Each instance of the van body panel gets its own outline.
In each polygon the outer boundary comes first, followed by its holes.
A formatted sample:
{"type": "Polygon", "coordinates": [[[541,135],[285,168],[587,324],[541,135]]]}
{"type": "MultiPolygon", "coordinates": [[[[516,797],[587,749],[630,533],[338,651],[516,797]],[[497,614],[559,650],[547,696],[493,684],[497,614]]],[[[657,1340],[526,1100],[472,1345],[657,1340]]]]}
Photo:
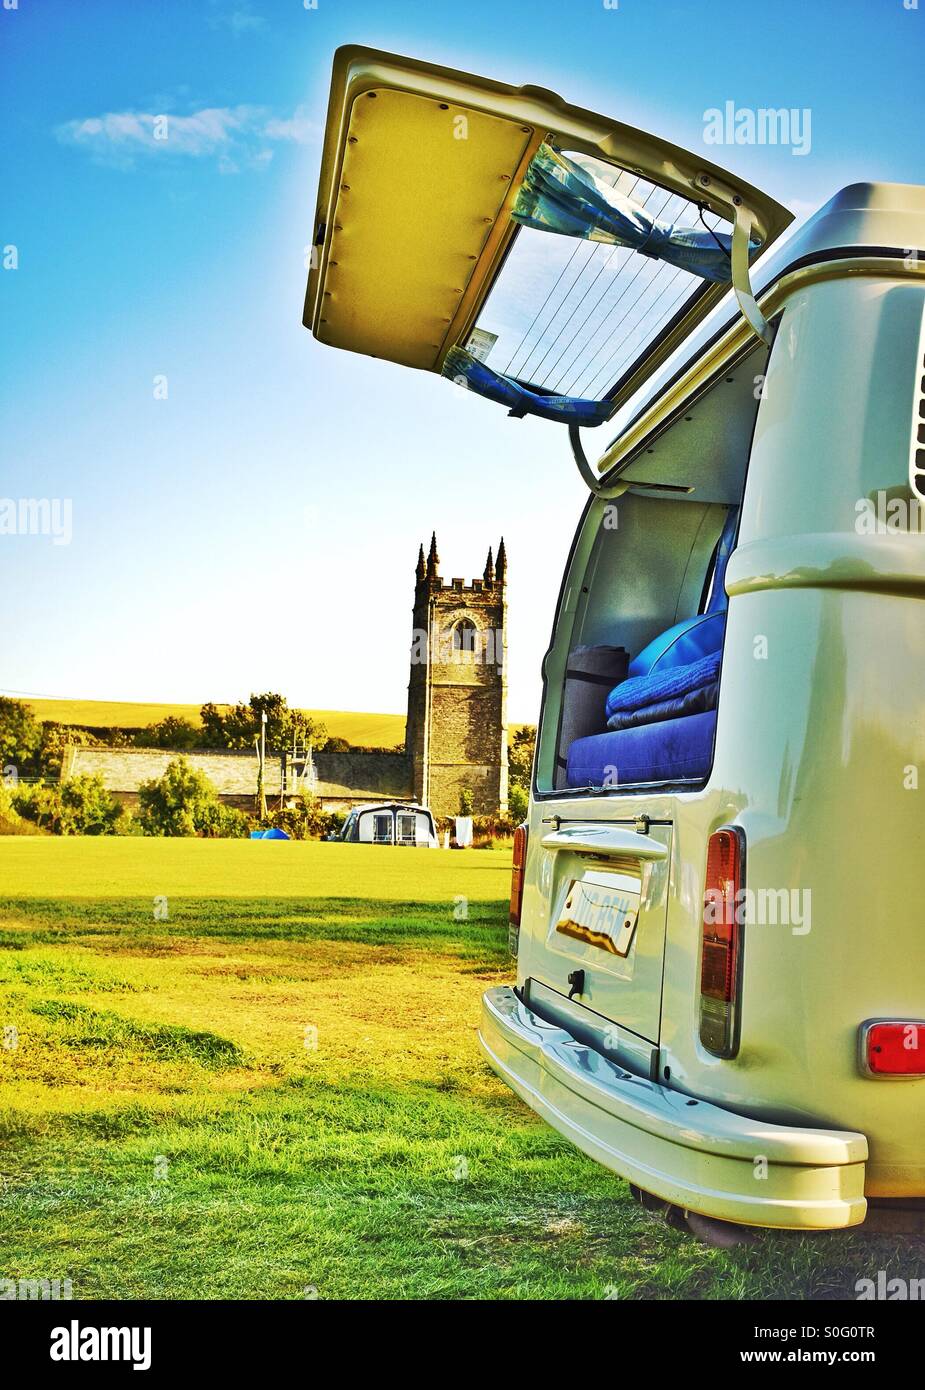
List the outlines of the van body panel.
{"type": "MultiPolygon", "coordinates": [[[[726,569],[727,618],[712,770],[699,788],[555,789],[554,736],[562,670],[601,576],[600,531],[609,499],[590,499],[573,547],[544,674],[546,688],[538,740],[525,893],[535,915],[522,923],[520,982],[536,969],[531,921],[545,921],[542,842],[551,819],[624,825],[644,816],[671,826],[658,1049],[659,1088],[760,1124],[862,1133],[870,1148],[857,1191],[881,1199],[925,1196],[925,1077],[896,1081],[866,1076],[858,1064],[858,1034],[865,1019],[925,1015],[925,919],[921,907],[921,780],[925,773],[925,539],[908,482],[909,437],[913,427],[925,282],[897,263],[868,277],[847,272],[796,284],[782,308],[756,414],[736,548],[726,569]],[[698,1012],[706,844],[713,831],[728,824],[744,831],[752,917],[743,927],[740,1047],[730,1060],[714,1056],[699,1041],[698,1012]],[[882,504],[900,503],[894,517],[882,504]]],[[[733,1215],[757,1185],[751,1175],[729,1176],[734,1200],[713,1202],[706,1191],[674,1196],[666,1172],[684,1185],[697,1165],[692,1153],[645,1173],[635,1133],[615,1125],[599,1104],[579,1104],[563,1078],[561,1036],[553,1058],[520,1014],[486,1027],[486,1043],[506,1081],[574,1143],[655,1195],[724,1219],[783,1225],[769,1208],[733,1215]]],[[[646,477],[675,477],[658,464],[665,441],[635,464],[623,539],[631,545],[646,477]]],[[[634,651],[658,623],[640,575],[630,599],[626,644],[634,651]]],[[[671,562],[671,545],[691,547],[672,519],[681,506],[698,510],[697,489],[688,501],[663,503],[666,535],[654,539],[660,567],[671,562]]],[[[863,1219],[863,1211],[848,1200],[843,1225],[863,1219]]],[[[599,622],[587,640],[608,640],[599,622]]],[[[804,1212],[806,1227],[826,1222],[804,1212]]],[[[663,626],[678,615],[662,607],[663,626]]],[[[633,1068],[621,1054],[611,1064],[633,1068]]]]}
{"type": "Polygon", "coordinates": [[[867,1192],[881,1197],[925,1194],[925,1077],[902,1087],[864,1077],[857,1064],[857,1030],[867,1017],[921,1017],[925,990],[925,916],[921,908],[921,776],[925,769],[925,535],[868,519],[880,495],[911,501],[905,477],[914,372],[902,369],[925,308],[925,285],[831,280],[799,292],[783,316],[756,428],[737,549],[726,573],[730,600],[711,791],[702,798],[676,802],[675,831],[679,863],[697,863],[706,833],[732,815],[747,837],[749,888],[767,893],[773,919],[745,927],[742,1029],[739,1056],[721,1063],[700,1048],[692,1022],[698,964],[690,957],[690,913],[675,896],[669,906],[661,1048],[675,1085],[777,1119],[855,1126],[868,1134],[867,1192]],[[838,399],[837,412],[819,406],[838,399]]]}
{"type": "Polygon", "coordinates": [[[486,1058],[507,1084],[556,1129],[592,1157],[663,1200],[727,1221],[793,1229],[832,1229],[860,1224],[865,1216],[864,1172],[867,1144],[863,1134],[773,1124],[752,1120],[638,1077],[575,1040],[566,1030],[546,1023],[525,1007],[509,987],[494,987],[484,995],[479,1041],[486,1058]],[[763,1176],[758,1182],[756,1160],[764,1160],[763,1176]]]}

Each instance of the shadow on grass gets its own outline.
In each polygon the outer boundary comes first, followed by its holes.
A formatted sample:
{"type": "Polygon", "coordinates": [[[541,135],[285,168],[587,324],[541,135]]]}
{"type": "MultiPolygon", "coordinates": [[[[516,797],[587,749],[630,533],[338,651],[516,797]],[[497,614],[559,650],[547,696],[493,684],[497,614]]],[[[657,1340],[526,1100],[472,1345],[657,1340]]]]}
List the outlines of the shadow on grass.
{"type": "Polygon", "coordinates": [[[33,945],[74,943],[83,938],[116,937],[115,950],[153,954],[171,949],[174,942],[199,938],[229,943],[272,941],[339,941],[373,946],[410,947],[451,955],[493,970],[508,965],[506,901],[438,904],[337,897],[324,899],[285,899],[171,898],[168,921],[155,921],[152,898],[110,899],[0,899],[0,948],[19,950],[33,945]]]}
{"type": "Polygon", "coordinates": [[[191,1061],[208,1068],[224,1068],[244,1065],[244,1055],[235,1043],[212,1032],[190,1029],[180,1025],[140,1023],[113,1012],[95,1009],[66,1000],[52,999],[29,1004],[30,1012],[50,1022],[52,1026],[49,1042],[56,1047],[79,1051],[89,1048],[117,1049],[129,1054],[141,1063],[150,1060],[191,1061]]]}

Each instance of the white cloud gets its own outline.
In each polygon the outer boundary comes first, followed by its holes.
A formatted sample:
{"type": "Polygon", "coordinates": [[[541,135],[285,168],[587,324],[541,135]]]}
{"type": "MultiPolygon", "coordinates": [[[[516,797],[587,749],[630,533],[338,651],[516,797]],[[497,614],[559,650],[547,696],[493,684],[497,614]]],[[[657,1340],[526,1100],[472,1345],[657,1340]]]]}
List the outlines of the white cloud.
{"type": "Polygon", "coordinates": [[[204,108],[185,115],[138,111],[116,112],[66,122],[54,130],[59,142],[84,151],[97,161],[131,169],[139,158],[211,157],[217,159],[222,172],[238,172],[241,167],[265,168],[272,158],[271,142],[311,143],[317,131],[300,107],[289,116],[276,115],[262,107],[244,106],[204,108]]]}
{"type": "Polygon", "coordinates": [[[211,22],[215,26],[224,25],[230,28],[235,35],[239,35],[257,30],[263,27],[265,23],[264,17],[254,12],[245,0],[239,2],[228,7],[216,4],[213,0],[213,5],[215,12],[211,22]]]}
{"type": "Polygon", "coordinates": [[[310,120],[304,108],[300,107],[288,118],[270,118],[263,129],[266,136],[271,139],[287,140],[302,144],[310,144],[318,135],[318,125],[310,120]]]}

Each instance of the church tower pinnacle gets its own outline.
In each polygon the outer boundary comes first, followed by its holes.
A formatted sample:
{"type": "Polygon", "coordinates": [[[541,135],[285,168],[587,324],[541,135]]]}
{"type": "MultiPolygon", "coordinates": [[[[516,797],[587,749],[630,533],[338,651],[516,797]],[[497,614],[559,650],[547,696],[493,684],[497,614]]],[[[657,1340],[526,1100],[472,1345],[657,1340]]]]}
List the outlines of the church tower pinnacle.
{"type": "Polygon", "coordinates": [[[436,579],[439,575],[439,568],[440,562],[437,547],[435,531],[432,536],[426,569],[426,577],[429,579],[436,579]]]}

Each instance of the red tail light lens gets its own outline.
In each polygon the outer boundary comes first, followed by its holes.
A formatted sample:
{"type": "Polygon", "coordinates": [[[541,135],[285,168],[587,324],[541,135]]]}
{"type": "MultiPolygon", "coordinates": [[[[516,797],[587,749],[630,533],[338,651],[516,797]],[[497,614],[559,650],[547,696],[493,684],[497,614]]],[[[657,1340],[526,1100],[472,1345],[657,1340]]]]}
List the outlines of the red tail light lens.
{"type": "Polygon", "coordinates": [[[703,923],[703,944],[701,970],[701,993],[710,998],[729,1003],[733,998],[738,939],[735,913],[740,873],[740,860],[738,839],[735,831],[723,829],[713,834],[708,843],[703,923]]]}
{"type": "Polygon", "coordinates": [[[739,988],[742,936],[740,897],[744,874],[744,835],[738,828],[728,827],[715,831],[708,841],[702,932],[700,998],[700,1037],[704,1045],[717,1056],[732,1057],[738,1049],[739,988]]]}
{"type": "Polygon", "coordinates": [[[513,857],[509,917],[511,927],[519,929],[521,918],[523,890],[523,879],[527,845],[527,828],[525,824],[521,824],[515,831],[513,845],[513,857]]]}
{"type": "Polygon", "coordinates": [[[862,1069],[869,1075],[884,1077],[912,1077],[925,1075],[925,1022],[913,1020],[881,1020],[867,1022],[861,1026],[861,1040],[860,1057],[862,1069]]]}
{"type": "Polygon", "coordinates": [[[515,830],[513,846],[513,857],[509,915],[508,942],[510,955],[517,958],[519,950],[519,934],[521,918],[524,881],[524,870],[527,848],[527,824],[522,824],[515,830]]]}

